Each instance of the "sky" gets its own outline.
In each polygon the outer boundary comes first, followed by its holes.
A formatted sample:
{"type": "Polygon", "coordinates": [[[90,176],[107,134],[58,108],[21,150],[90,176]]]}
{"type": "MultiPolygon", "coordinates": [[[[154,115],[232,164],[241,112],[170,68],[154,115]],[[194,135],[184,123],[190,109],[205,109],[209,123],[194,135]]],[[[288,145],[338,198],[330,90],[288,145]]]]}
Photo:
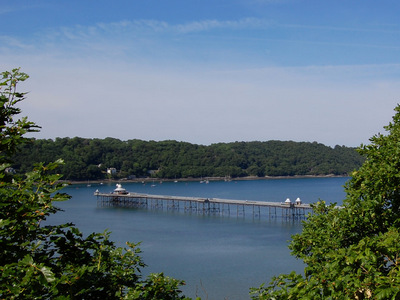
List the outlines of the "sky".
{"type": "Polygon", "coordinates": [[[207,145],[220,142],[286,140],[324,143],[329,146],[342,145],[353,147],[368,143],[374,134],[385,133],[383,127],[391,121],[400,96],[400,1],[345,0],[145,0],[95,0],[18,0],[10,1],[0,0],[0,72],[18,67],[31,77],[19,85],[19,90],[29,92],[26,100],[21,104],[22,114],[42,127],[36,138],[74,137],[155,140],[174,140],[207,145]]]}

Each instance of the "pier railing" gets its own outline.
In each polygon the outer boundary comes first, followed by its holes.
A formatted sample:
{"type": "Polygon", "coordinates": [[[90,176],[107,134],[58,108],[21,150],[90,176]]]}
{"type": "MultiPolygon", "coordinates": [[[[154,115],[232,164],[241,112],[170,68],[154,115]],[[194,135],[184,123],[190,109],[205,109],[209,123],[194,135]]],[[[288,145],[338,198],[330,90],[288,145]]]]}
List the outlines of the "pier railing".
{"type": "Polygon", "coordinates": [[[197,197],[174,196],[164,195],[157,195],[134,193],[119,194],[115,193],[101,193],[96,191],[95,195],[97,198],[97,205],[101,207],[120,207],[135,208],[158,209],[175,210],[193,213],[202,214],[236,215],[239,216],[251,215],[254,217],[264,217],[305,218],[309,212],[312,212],[312,207],[308,204],[255,201],[197,197]]]}

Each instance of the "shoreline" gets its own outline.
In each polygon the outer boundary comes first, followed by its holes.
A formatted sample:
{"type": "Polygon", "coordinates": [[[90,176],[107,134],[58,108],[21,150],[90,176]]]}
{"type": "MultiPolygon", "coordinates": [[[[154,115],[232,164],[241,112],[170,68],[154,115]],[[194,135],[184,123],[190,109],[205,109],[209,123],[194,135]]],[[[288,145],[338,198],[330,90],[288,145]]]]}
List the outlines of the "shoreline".
{"type": "Polygon", "coordinates": [[[153,178],[147,177],[147,178],[125,179],[127,178],[119,179],[90,180],[85,181],[67,180],[59,180],[63,183],[74,184],[85,184],[115,183],[127,182],[130,183],[135,183],[139,182],[150,183],[154,181],[163,182],[175,182],[173,181],[182,182],[192,182],[208,180],[209,181],[235,181],[258,180],[263,180],[286,179],[291,179],[314,178],[335,178],[352,177],[349,175],[336,175],[331,174],[327,175],[304,175],[282,176],[267,176],[261,177],[255,176],[237,177],[233,178],[221,177],[215,177],[193,178],[179,178],[175,179],[163,178],[153,178]]]}

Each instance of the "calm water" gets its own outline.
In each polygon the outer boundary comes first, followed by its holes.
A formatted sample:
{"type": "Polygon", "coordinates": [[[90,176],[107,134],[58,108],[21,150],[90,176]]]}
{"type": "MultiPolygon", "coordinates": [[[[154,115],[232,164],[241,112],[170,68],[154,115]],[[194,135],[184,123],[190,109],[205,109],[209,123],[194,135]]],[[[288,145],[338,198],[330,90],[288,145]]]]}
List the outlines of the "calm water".
{"type": "MultiPolygon", "coordinates": [[[[92,186],[78,185],[67,187],[64,191],[72,195],[72,200],[58,204],[64,211],[53,216],[49,221],[54,223],[73,222],[85,233],[101,232],[107,229],[112,231],[111,237],[119,246],[123,246],[126,241],[141,242],[142,256],[148,266],[143,271],[144,276],[151,272],[163,272],[167,275],[186,281],[186,286],[182,287],[186,295],[194,298],[199,295],[203,299],[249,299],[249,287],[257,287],[264,282],[269,283],[272,276],[281,273],[288,273],[293,270],[301,272],[303,268],[302,263],[291,256],[287,246],[292,235],[301,231],[301,223],[280,218],[254,218],[249,214],[242,216],[206,216],[175,211],[135,209],[101,208],[96,206],[96,199],[93,193],[97,188],[101,192],[110,192],[115,188],[115,184],[106,184],[102,185],[92,184],[92,186]]],[[[142,193],[223,198],[282,202],[288,197],[294,201],[299,196],[305,204],[322,200],[341,203],[345,196],[343,186],[349,178],[306,178],[304,179],[285,179],[221,182],[211,182],[207,185],[196,182],[154,182],[155,186],[151,184],[127,183],[123,185],[128,191],[142,193]]]]}

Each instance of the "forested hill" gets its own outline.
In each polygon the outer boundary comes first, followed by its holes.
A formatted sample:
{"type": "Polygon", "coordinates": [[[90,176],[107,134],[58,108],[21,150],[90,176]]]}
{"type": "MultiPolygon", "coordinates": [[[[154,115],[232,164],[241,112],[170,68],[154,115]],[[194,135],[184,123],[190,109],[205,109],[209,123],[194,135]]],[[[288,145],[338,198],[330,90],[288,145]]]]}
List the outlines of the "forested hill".
{"type": "Polygon", "coordinates": [[[112,177],[117,178],[152,177],[161,178],[217,177],[270,176],[316,175],[346,175],[361,166],[363,159],[353,148],[342,146],[329,147],[318,143],[282,141],[220,143],[207,146],[169,140],[157,142],[153,141],[132,140],[124,141],[112,138],[97,139],[76,138],[58,138],[54,140],[37,139],[23,146],[20,152],[14,157],[15,163],[12,167],[18,172],[24,172],[30,169],[34,163],[43,162],[47,163],[61,158],[66,162],[61,172],[66,180],[92,180],[112,177]],[[116,173],[111,175],[106,172],[110,168],[116,168],[116,173]]]}

